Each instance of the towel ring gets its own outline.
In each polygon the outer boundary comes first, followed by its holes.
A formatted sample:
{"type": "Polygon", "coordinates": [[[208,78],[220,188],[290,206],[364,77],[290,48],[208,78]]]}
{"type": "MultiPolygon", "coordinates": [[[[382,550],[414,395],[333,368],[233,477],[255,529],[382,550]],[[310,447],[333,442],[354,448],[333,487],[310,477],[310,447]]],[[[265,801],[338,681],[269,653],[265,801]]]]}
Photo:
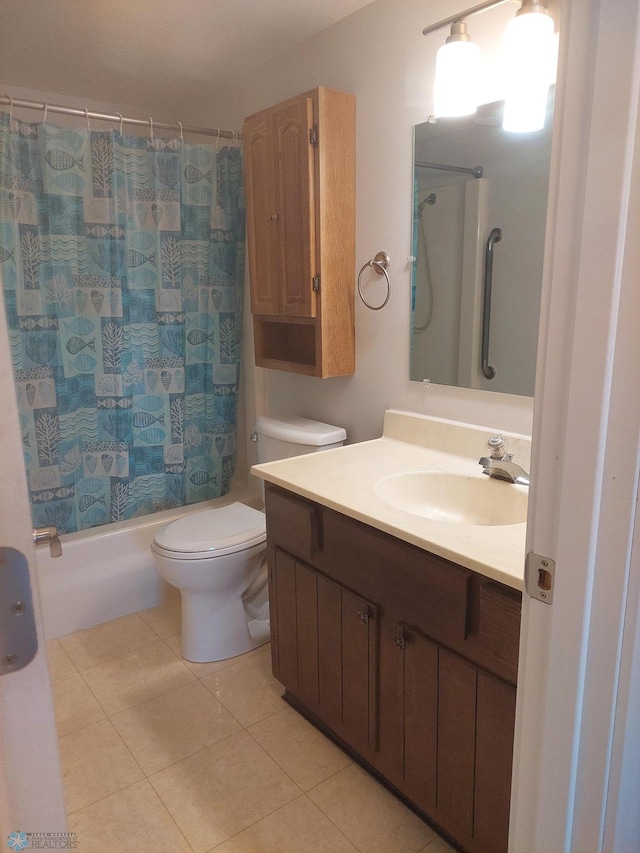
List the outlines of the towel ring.
{"type": "Polygon", "coordinates": [[[376,254],[374,258],[366,262],[362,267],[359,272],[357,280],[357,286],[358,294],[365,306],[372,310],[379,310],[385,307],[389,300],[390,296],[391,283],[388,271],[390,263],[390,259],[388,253],[381,251],[376,254]],[[387,286],[387,293],[383,302],[379,306],[374,306],[367,302],[362,294],[361,285],[361,278],[362,274],[367,267],[371,267],[379,275],[385,275],[387,286]]]}

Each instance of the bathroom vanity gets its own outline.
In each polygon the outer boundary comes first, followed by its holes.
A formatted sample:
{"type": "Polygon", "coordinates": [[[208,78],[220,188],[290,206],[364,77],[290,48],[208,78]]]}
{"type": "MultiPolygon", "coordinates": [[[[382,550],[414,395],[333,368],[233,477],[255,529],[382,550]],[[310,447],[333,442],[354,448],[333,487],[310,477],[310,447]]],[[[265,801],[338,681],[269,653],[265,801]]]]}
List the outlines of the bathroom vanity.
{"type": "Polygon", "coordinates": [[[285,687],[288,701],[395,790],[460,847],[470,853],[502,853],[507,847],[521,600],[524,524],[467,523],[471,508],[462,511],[463,521],[416,515],[387,504],[380,483],[399,474],[403,464],[423,473],[471,478],[490,500],[495,486],[514,498],[524,488],[491,481],[470,467],[478,461],[451,451],[450,442],[465,454],[477,443],[480,454],[488,432],[425,418],[412,423],[408,414],[387,412],[384,438],[301,459],[259,466],[253,471],[267,480],[266,501],[273,672],[285,687]],[[453,543],[458,538],[460,553],[454,560],[453,543]]]}

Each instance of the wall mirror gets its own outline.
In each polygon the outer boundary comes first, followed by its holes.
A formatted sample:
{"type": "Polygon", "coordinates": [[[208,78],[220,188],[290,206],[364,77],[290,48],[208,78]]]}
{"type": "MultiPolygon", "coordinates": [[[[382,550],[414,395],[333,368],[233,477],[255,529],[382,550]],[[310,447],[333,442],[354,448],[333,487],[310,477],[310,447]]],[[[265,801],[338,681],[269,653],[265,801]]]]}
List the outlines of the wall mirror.
{"type": "Polygon", "coordinates": [[[553,112],[553,92],[549,97],[545,129],[529,134],[508,133],[502,129],[502,102],[481,106],[475,115],[456,119],[441,119],[414,127],[414,204],[410,380],[533,396],[534,387],[553,112]]]}

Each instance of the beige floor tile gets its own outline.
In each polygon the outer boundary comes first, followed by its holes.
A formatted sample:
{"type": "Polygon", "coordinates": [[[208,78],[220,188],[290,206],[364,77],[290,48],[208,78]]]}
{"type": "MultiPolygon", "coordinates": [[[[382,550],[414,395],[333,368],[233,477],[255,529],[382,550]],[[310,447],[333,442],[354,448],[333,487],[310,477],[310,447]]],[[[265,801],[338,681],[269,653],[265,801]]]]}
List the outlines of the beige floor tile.
{"type": "Polygon", "coordinates": [[[457,853],[444,839],[437,837],[419,852],[422,853],[457,853]]]}
{"type": "Polygon", "coordinates": [[[52,687],[57,729],[59,737],[94,723],[106,717],[105,713],[79,672],[75,672],[52,682],[52,687]]]}
{"type": "Polygon", "coordinates": [[[241,732],[150,777],[150,781],[196,853],[204,853],[299,796],[300,790],[246,732],[241,732]]]}
{"type": "Polygon", "coordinates": [[[150,784],[145,779],[69,816],[69,831],[77,833],[78,849],[81,853],[114,853],[152,851],[156,853],[191,853],[191,849],[150,784]]]}
{"type": "Polygon", "coordinates": [[[112,722],[146,774],[150,775],[175,763],[240,731],[240,725],[200,682],[195,681],[127,711],[114,715],[112,722]]]}
{"type": "Polygon", "coordinates": [[[260,653],[202,679],[202,683],[212,692],[243,726],[247,727],[287,707],[281,697],[284,691],[283,686],[271,675],[271,663],[270,652],[268,648],[260,653]]]}
{"type": "Polygon", "coordinates": [[[104,720],[60,738],[59,743],[65,801],[68,813],[76,811],[126,787],[143,778],[143,774],[109,720],[104,720]]]}
{"type": "Polygon", "coordinates": [[[215,853],[357,853],[357,849],[344,836],[307,797],[301,797],[278,810],[214,849],[215,853]]]}
{"type": "Polygon", "coordinates": [[[83,670],[95,665],[138,649],[157,641],[157,635],[137,614],[131,614],[94,627],[76,632],[59,638],[60,643],[77,668],[83,670]]]}
{"type": "Polygon", "coordinates": [[[181,601],[179,597],[169,600],[158,606],[137,612],[142,619],[162,640],[180,633],[181,627],[181,601]]]}
{"type": "Polygon", "coordinates": [[[308,795],[337,827],[347,836],[362,853],[415,853],[436,837],[434,832],[421,820],[360,767],[353,764],[310,791],[308,795]]]}
{"type": "Polygon", "coordinates": [[[53,681],[57,679],[73,673],[77,671],[75,666],[57,639],[47,641],[46,645],[50,680],[53,681]]]}
{"type": "Polygon", "coordinates": [[[195,677],[170,649],[156,637],[156,643],[83,671],[84,678],[107,714],[113,714],[128,709],[194,681],[195,677]]]}
{"type": "Polygon", "coordinates": [[[288,708],[250,727],[249,732],[296,783],[305,791],[310,789],[352,763],[350,758],[292,708],[288,708]]]}
{"type": "Polygon", "coordinates": [[[263,646],[246,653],[245,654],[224,660],[205,663],[195,663],[182,658],[181,653],[181,636],[178,634],[164,639],[167,644],[183,661],[186,665],[198,678],[202,678],[244,661],[255,655],[262,653],[268,646],[263,646]]]}

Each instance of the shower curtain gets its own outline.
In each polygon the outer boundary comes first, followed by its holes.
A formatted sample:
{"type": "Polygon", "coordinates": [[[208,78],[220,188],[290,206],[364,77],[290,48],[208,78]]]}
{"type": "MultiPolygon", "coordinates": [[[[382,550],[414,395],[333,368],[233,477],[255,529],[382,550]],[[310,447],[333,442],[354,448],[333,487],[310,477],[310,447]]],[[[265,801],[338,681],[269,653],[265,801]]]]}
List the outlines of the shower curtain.
{"type": "Polygon", "coordinates": [[[228,491],[235,464],[244,251],[244,212],[241,153],[238,148],[127,136],[115,131],[72,130],[12,120],[0,114],[0,262],[24,452],[34,526],[55,524],[60,532],[70,532],[221,496],[228,491]]]}

